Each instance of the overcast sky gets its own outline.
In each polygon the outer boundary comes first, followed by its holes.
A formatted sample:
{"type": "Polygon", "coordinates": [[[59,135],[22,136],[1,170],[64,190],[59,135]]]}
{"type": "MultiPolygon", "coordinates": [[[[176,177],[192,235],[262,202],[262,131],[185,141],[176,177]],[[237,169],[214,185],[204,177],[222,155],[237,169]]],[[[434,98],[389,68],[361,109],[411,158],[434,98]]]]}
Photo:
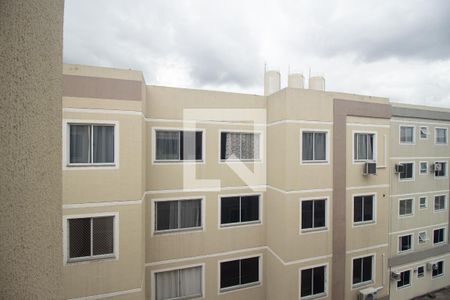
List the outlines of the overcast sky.
{"type": "Polygon", "coordinates": [[[123,68],[130,68],[143,71],[147,84],[174,86],[262,94],[264,65],[269,69],[278,69],[282,76],[282,87],[286,85],[288,71],[301,72],[307,77],[311,67],[311,75],[325,75],[327,90],[364,94],[388,97],[393,101],[450,107],[450,0],[388,0],[366,1],[361,0],[307,1],[290,0],[264,1],[163,0],[65,0],[64,38],[64,62],[123,68]]]}

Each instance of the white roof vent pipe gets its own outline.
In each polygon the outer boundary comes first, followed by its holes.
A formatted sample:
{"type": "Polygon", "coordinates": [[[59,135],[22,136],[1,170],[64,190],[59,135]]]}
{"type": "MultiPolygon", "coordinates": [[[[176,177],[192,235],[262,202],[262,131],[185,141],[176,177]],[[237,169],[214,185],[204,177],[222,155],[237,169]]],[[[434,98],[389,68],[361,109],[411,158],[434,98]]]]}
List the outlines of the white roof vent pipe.
{"type": "Polygon", "coordinates": [[[304,87],[304,78],[303,74],[299,73],[293,73],[288,75],[288,87],[293,88],[299,88],[303,89],[304,87]]]}
{"type": "Polygon", "coordinates": [[[309,78],[309,89],[323,91],[325,91],[325,78],[322,76],[314,76],[309,78]]]}
{"type": "Polygon", "coordinates": [[[265,72],[264,79],[264,95],[267,96],[272,94],[280,90],[280,83],[281,77],[280,72],[272,70],[270,70],[265,72]]]}

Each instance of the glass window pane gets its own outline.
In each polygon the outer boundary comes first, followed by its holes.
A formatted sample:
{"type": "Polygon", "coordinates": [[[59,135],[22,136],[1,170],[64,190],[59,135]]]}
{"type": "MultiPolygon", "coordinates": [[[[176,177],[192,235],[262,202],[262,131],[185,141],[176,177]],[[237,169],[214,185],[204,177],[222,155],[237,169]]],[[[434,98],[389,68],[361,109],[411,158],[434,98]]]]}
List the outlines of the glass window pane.
{"type": "Polygon", "coordinates": [[[251,133],[241,133],[241,159],[255,159],[255,149],[254,147],[255,135],[251,133]]]}
{"type": "Polygon", "coordinates": [[[314,159],[313,154],[313,142],[314,136],[313,138],[313,133],[309,132],[303,132],[302,139],[302,160],[312,160],[314,159]]]}
{"type": "Polygon", "coordinates": [[[358,197],[354,197],[354,222],[361,222],[363,219],[363,211],[362,213],[363,205],[363,198],[359,196],[358,197]]]}
{"type": "Polygon", "coordinates": [[[81,218],[79,219],[69,219],[69,257],[72,258],[90,256],[91,254],[91,218],[81,218]]]}
{"type": "Polygon", "coordinates": [[[186,297],[191,296],[202,295],[202,267],[191,267],[193,268],[188,268],[180,270],[179,277],[180,275],[179,293],[179,297],[186,297]]]}
{"type": "Polygon", "coordinates": [[[314,146],[315,144],[314,151],[314,159],[317,160],[326,160],[326,133],[315,133],[315,137],[314,146]]]}
{"type": "Polygon", "coordinates": [[[155,275],[156,295],[156,299],[159,300],[173,299],[179,296],[179,270],[175,270],[173,271],[169,271],[156,273],[155,275]]]}
{"type": "Polygon", "coordinates": [[[225,159],[240,159],[240,151],[241,153],[240,146],[240,133],[226,133],[225,146],[225,159]]]}
{"type": "Polygon", "coordinates": [[[180,134],[180,159],[183,160],[195,160],[196,158],[196,132],[192,131],[181,131],[180,134]]]}
{"type": "Polygon", "coordinates": [[[180,148],[179,131],[156,131],[156,160],[180,160],[180,148]]]}
{"type": "Polygon", "coordinates": [[[70,125],[70,163],[90,163],[90,131],[91,125],[70,125]]]}
{"type": "Polygon", "coordinates": [[[194,200],[184,200],[180,201],[180,228],[184,228],[199,227],[201,226],[201,201],[200,199],[196,199],[194,200]]]}
{"type": "Polygon", "coordinates": [[[301,273],[301,297],[312,295],[312,269],[308,269],[306,270],[302,270],[301,273]]]}
{"type": "Polygon", "coordinates": [[[241,284],[245,284],[259,281],[259,257],[252,257],[254,258],[249,258],[241,260],[241,284]]]}
{"type": "Polygon", "coordinates": [[[374,220],[373,215],[373,196],[365,196],[364,198],[363,196],[364,206],[364,216],[363,221],[370,221],[374,220]]]}
{"type": "Polygon", "coordinates": [[[314,226],[315,228],[320,227],[325,227],[325,214],[326,204],[326,200],[314,200],[314,226]]]}
{"type": "Polygon", "coordinates": [[[367,146],[368,148],[367,141],[368,141],[367,136],[366,134],[356,134],[357,136],[358,151],[357,155],[357,159],[359,160],[363,160],[368,159],[367,154],[368,153],[367,146]]]}
{"type": "Polygon", "coordinates": [[[322,267],[318,267],[314,268],[313,273],[313,279],[314,277],[313,284],[313,293],[316,294],[324,293],[325,291],[325,283],[324,278],[325,272],[325,268],[323,265],[322,267]]]}
{"type": "Polygon", "coordinates": [[[114,163],[114,126],[101,126],[93,125],[93,163],[114,163]]]}
{"type": "Polygon", "coordinates": [[[114,217],[110,216],[108,217],[99,217],[93,218],[93,255],[111,254],[114,253],[114,217]]]}
{"type": "Polygon", "coordinates": [[[372,280],[372,258],[371,256],[369,257],[364,257],[363,260],[363,282],[367,281],[372,280]]]}
{"type": "Polygon", "coordinates": [[[354,259],[353,262],[353,279],[352,283],[355,284],[362,282],[362,259],[358,258],[360,259],[354,259]]]}
{"type": "Polygon", "coordinates": [[[313,222],[313,215],[312,217],[313,211],[313,201],[311,200],[309,201],[302,201],[302,229],[307,229],[312,228],[313,222]]]}
{"type": "Polygon", "coordinates": [[[161,230],[178,229],[178,201],[161,201],[155,203],[156,207],[156,230],[161,230]]]}
{"type": "Polygon", "coordinates": [[[372,134],[367,134],[367,159],[370,160],[374,160],[374,135],[372,134]]]}
{"type": "Polygon", "coordinates": [[[241,222],[244,222],[255,221],[259,220],[259,196],[255,195],[256,196],[243,196],[241,199],[241,222]]]}
{"type": "Polygon", "coordinates": [[[240,284],[240,278],[239,273],[240,263],[239,259],[234,261],[224,262],[220,263],[220,288],[224,288],[232,286],[235,286],[240,284]]]}
{"type": "Polygon", "coordinates": [[[239,197],[225,197],[221,199],[221,224],[236,223],[240,221],[240,210],[239,197]]]}

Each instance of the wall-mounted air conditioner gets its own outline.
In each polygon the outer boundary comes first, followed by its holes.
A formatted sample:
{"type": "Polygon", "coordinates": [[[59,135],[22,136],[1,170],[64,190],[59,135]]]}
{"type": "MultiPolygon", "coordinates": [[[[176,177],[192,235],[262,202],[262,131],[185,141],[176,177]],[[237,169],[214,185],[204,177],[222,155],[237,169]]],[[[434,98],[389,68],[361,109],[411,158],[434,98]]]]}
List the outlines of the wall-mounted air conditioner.
{"type": "Polygon", "coordinates": [[[376,299],[377,289],[373,288],[374,287],[370,287],[359,291],[358,298],[358,300],[371,300],[376,299]]]}
{"type": "Polygon", "coordinates": [[[430,262],[425,266],[427,266],[427,270],[430,271],[437,270],[438,268],[438,264],[436,263],[430,262]]]}
{"type": "Polygon", "coordinates": [[[367,162],[364,164],[363,175],[376,175],[376,166],[377,166],[375,162],[367,162]]]}
{"type": "Polygon", "coordinates": [[[395,281],[399,281],[401,278],[400,274],[401,273],[397,272],[392,271],[391,274],[391,279],[395,281]]]}
{"type": "Polygon", "coordinates": [[[394,168],[394,172],[397,174],[404,172],[404,165],[402,164],[396,164],[394,168]]]}

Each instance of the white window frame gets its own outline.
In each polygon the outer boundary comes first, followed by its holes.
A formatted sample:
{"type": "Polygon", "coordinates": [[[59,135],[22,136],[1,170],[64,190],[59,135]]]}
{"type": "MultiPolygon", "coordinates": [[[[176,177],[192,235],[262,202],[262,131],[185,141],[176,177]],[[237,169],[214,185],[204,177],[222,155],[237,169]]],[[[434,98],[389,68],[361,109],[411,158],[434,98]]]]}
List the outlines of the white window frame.
{"type": "Polygon", "coordinates": [[[434,262],[432,262],[438,264],[436,263],[442,262],[442,273],[435,276],[432,275],[432,271],[431,273],[431,277],[432,281],[434,279],[440,278],[445,276],[445,260],[443,259],[441,260],[439,260],[434,262]]]}
{"type": "Polygon", "coordinates": [[[398,287],[397,283],[397,281],[395,285],[398,290],[410,287],[412,286],[412,280],[413,274],[412,269],[408,269],[400,271],[400,275],[401,277],[401,273],[405,272],[409,272],[410,275],[409,280],[409,284],[401,286],[402,287],[398,287]]]}
{"type": "Polygon", "coordinates": [[[411,178],[407,178],[403,179],[401,177],[399,173],[398,180],[400,182],[411,182],[415,181],[416,171],[416,166],[415,161],[401,161],[403,162],[399,162],[399,164],[412,164],[412,176],[411,178]]]}
{"type": "Polygon", "coordinates": [[[419,231],[418,234],[418,243],[419,245],[424,244],[426,244],[428,240],[428,236],[427,231],[419,231]],[[421,240],[421,234],[425,234],[425,238],[424,236],[422,243],[421,240]]]}
{"type": "MultiPolygon", "coordinates": [[[[188,127],[162,127],[156,126],[152,128],[152,135],[151,137],[152,145],[151,149],[152,153],[152,165],[166,165],[189,164],[206,164],[206,128],[188,127]],[[159,131],[198,131],[202,132],[202,160],[180,160],[182,159],[174,160],[156,160],[156,132],[159,131]]],[[[178,146],[181,147],[181,145],[178,146]]]]}
{"type": "Polygon", "coordinates": [[[445,212],[447,210],[448,204],[447,205],[448,198],[447,194],[438,194],[433,196],[433,211],[434,213],[445,212]],[[435,207],[436,197],[438,197],[439,196],[444,196],[444,208],[442,209],[436,209],[435,207]]]}
{"type": "Polygon", "coordinates": [[[412,233],[408,233],[406,234],[398,235],[397,238],[397,254],[401,254],[408,253],[414,251],[414,234],[412,233]],[[409,249],[400,251],[400,239],[407,236],[410,236],[410,242],[411,244],[409,249]]]}
{"type": "Polygon", "coordinates": [[[179,234],[194,233],[198,232],[198,233],[202,232],[206,229],[205,216],[205,212],[206,210],[205,205],[206,203],[204,194],[198,196],[180,197],[158,198],[151,198],[151,205],[151,236],[158,235],[164,235],[164,236],[168,235],[179,234]],[[156,202],[177,201],[183,201],[185,200],[201,200],[201,227],[184,228],[178,229],[160,230],[156,230],[156,202]]]}
{"type": "Polygon", "coordinates": [[[419,165],[419,175],[427,175],[429,171],[429,166],[428,161],[420,161],[418,165],[419,165]],[[421,166],[422,164],[426,164],[426,168],[425,172],[422,172],[421,166]]]}
{"type": "Polygon", "coordinates": [[[238,291],[261,287],[263,286],[263,254],[259,252],[258,254],[236,257],[220,260],[218,260],[217,265],[217,281],[218,295],[221,295],[238,291]],[[221,289],[220,286],[221,279],[220,274],[221,273],[220,264],[224,262],[247,259],[248,258],[254,258],[259,256],[258,275],[258,281],[250,283],[228,287],[221,289]]]}
{"type": "Polygon", "coordinates": [[[434,164],[439,163],[445,163],[445,175],[443,176],[437,176],[435,175],[435,171],[433,171],[433,173],[434,179],[438,179],[436,180],[443,179],[447,179],[448,177],[448,160],[441,160],[439,161],[434,161],[434,164]]]}
{"type": "Polygon", "coordinates": [[[439,246],[445,244],[446,244],[447,240],[446,233],[447,233],[446,231],[446,227],[436,227],[438,228],[433,228],[432,233],[433,238],[432,242],[433,246],[439,246]],[[441,242],[435,243],[434,240],[434,232],[438,230],[442,230],[442,229],[444,230],[443,237],[443,241],[441,242]]]}
{"type": "Polygon", "coordinates": [[[310,299],[319,299],[324,298],[328,296],[328,279],[329,281],[328,275],[329,273],[328,268],[329,264],[327,263],[320,263],[322,264],[318,264],[310,266],[303,267],[298,269],[299,287],[299,292],[298,290],[299,299],[305,300],[310,299]],[[313,269],[318,267],[325,267],[324,274],[324,293],[302,297],[301,296],[301,280],[302,282],[301,274],[303,270],[313,269]]]}
{"type": "MultiPolygon", "coordinates": [[[[169,268],[160,269],[156,269],[151,271],[151,288],[152,292],[151,295],[151,299],[154,300],[156,299],[156,274],[158,273],[170,271],[181,270],[189,268],[200,267],[201,267],[202,271],[201,272],[201,277],[202,275],[201,282],[202,295],[201,297],[197,297],[194,299],[204,299],[205,297],[205,263],[198,263],[200,264],[185,265],[169,268]]],[[[174,298],[177,299],[185,299],[183,298],[174,298]]]]}
{"type": "Polygon", "coordinates": [[[218,163],[220,164],[235,163],[262,163],[264,162],[263,153],[264,153],[263,148],[265,147],[263,135],[263,131],[261,130],[243,130],[233,129],[229,128],[231,129],[219,129],[218,138],[218,163]],[[228,159],[222,160],[221,157],[221,136],[223,132],[228,133],[247,133],[257,135],[259,136],[259,158],[257,159],[228,159]]]}
{"type": "Polygon", "coordinates": [[[263,224],[263,194],[261,193],[240,193],[236,194],[219,194],[218,197],[218,228],[219,230],[233,228],[240,228],[250,226],[258,226],[263,224]],[[246,196],[259,196],[259,216],[258,220],[245,222],[237,222],[233,223],[221,224],[221,200],[222,198],[231,197],[244,197],[246,196]]]}
{"type": "Polygon", "coordinates": [[[418,279],[426,277],[425,276],[426,269],[425,265],[421,265],[417,267],[417,277],[418,279]],[[419,268],[423,268],[423,272],[421,276],[418,270],[420,269],[419,268]]]}
{"type": "Polygon", "coordinates": [[[377,224],[377,193],[375,192],[367,192],[369,193],[364,193],[352,194],[352,228],[359,228],[364,226],[368,226],[377,224]],[[373,220],[369,221],[354,222],[354,198],[361,196],[373,196],[373,202],[372,206],[373,210],[372,215],[373,213],[373,220]]]}
{"type": "MultiPolygon", "coordinates": [[[[300,129],[300,146],[299,150],[300,154],[300,164],[303,165],[326,165],[330,163],[330,130],[328,129],[307,128],[304,128],[300,129]],[[303,155],[303,134],[304,132],[309,133],[307,132],[316,133],[325,133],[326,135],[325,144],[326,142],[325,152],[326,150],[325,160],[303,160],[302,153],[303,155]]],[[[313,144],[313,148],[314,150],[314,146],[313,144]]]]}
{"type": "Polygon", "coordinates": [[[434,143],[436,145],[448,145],[448,128],[446,127],[435,127],[434,130],[434,136],[435,134],[434,143]],[[437,133],[438,129],[444,129],[446,134],[446,142],[444,143],[438,143],[437,140],[437,133]]]}
{"type": "Polygon", "coordinates": [[[351,281],[351,290],[358,289],[364,286],[372,285],[375,283],[376,265],[376,253],[369,253],[367,254],[361,255],[353,257],[352,257],[350,266],[351,272],[350,283],[351,281]],[[353,260],[363,258],[371,256],[372,258],[372,269],[371,280],[354,284],[353,283],[353,260]]]}
{"type": "Polygon", "coordinates": [[[399,125],[399,144],[402,145],[415,145],[416,143],[416,126],[414,125],[399,125]],[[401,132],[402,128],[413,128],[412,138],[412,142],[402,142],[401,139],[401,132]]]}
{"type": "Polygon", "coordinates": [[[103,213],[77,214],[78,215],[63,215],[63,265],[72,265],[80,263],[95,263],[106,259],[111,260],[119,260],[119,246],[120,242],[119,237],[119,212],[105,212],[103,213]],[[113,241],[114,241],[112,254],[98,255],[86,257],[74,258],[69,257],[70,238],[69,233],[69,220],[73,219],[88,218],[95,218],[98,217],[113,217],[113,241]]]}
{"type": "MultiPolygon", "coordinates": [[[[98,170],[103,169],[119,169],[119,152],[120,138],[119,121],[115,120],[100,120],[78,119],[63,119],[63,135],[62,152],[63,156],[62,161],[63,170],[83,170],[94,169],[98,170]],[[70,125],[85,125],[114,126],[114,163],[70,163],[70,125]]],[[[92,144],[90,141],[91,152],[92,154],[92,144]]]]}
{"type": "Polygon", "coordinates": [[[420,196],[419,199],[419,210],[427,209],[428,207],[428,197],[426,196],[420,196]],[[425,207],[421,207],[420,199],[421,201],[421,199],[425,199],[425,207]]]}
{"type": "Polygon", "coordinates": [[[377,149],[378,145],[378,136],[377,131],[372,131],[356,130],[352,130],[352,160],[353,164],[362,164],[368,162],[377,162],[377,157],[378,153],[377,149]],[[373,134],[374,136],[373,158],[373,160],[365,159],[367,160],[359,160],[355,159],[355,152],[354,154],[355,148],[355,134],[373,134]]]}
{"type": "Polygon", "coordinates": [[[323,232],[327,232],[329,229],[329,196],[324,196],[320,197],[304,197],[300,198],[299,203],[299,234],[307,234],[323,232]],[[326,226],[322,227],[307,229],[303,229],[301,228],[302,220],[302,202],[305,201],[311,201],[313,200],[325,200],[325,225],[326,226]]]}
{"type": "Polygon", "coordinates": [[[428,140],[429,134],[430,136],[429,127],[427,126],[420,126],[419,129],[419,139],[422,140],[428,140]],[[426,128],[427,133],[425,138],[424,139],[421,135],[421,132],[422,128],[426,128]]]}
{"type": "Polygon", "coordinates": [[[415,214],[415,197],[407,197],[405,198],[399,198],[398,201],[398,218],[402,219],[405,218],[413,217],[415,214]],[[412,200],[411,203],[411,214],[401,215],[400,212],[400,205],[401,201],[405,201],[406,200],[412,200]]]}

